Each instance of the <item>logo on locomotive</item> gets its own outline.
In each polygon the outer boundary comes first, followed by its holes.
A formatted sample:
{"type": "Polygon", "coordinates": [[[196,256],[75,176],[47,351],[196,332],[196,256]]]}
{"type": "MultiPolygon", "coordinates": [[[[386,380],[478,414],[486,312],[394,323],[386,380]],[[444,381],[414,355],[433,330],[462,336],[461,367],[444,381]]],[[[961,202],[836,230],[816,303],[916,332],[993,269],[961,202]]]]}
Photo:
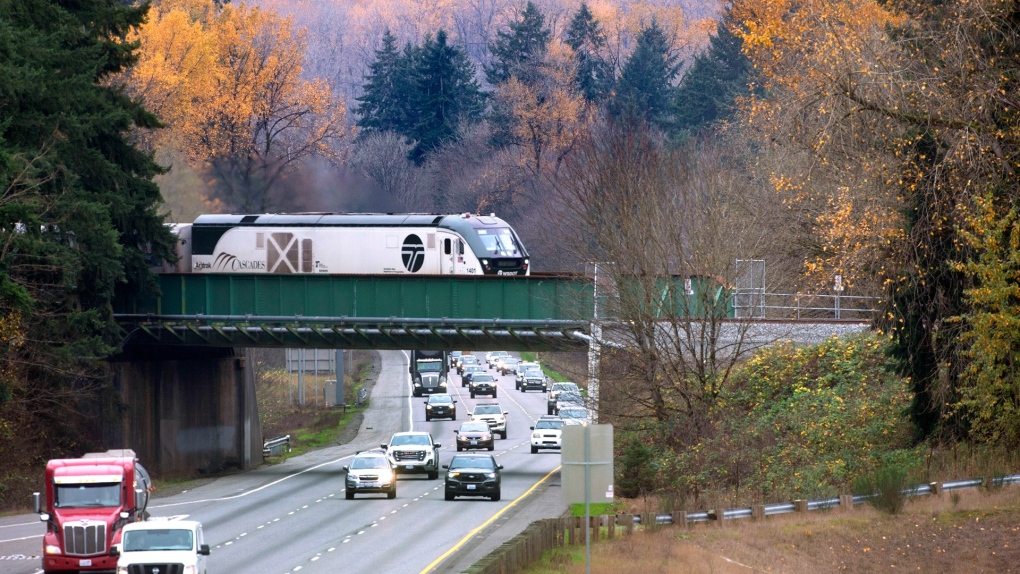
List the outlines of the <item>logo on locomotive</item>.
{"type": "Polygon", "coordinates": [[[410,234],[405,239],[402,246],[402,258],[405,268],[412,273],[419,271],[423,265],[424,261],[424,245],[421,239],[415,234],[410,234]]]}

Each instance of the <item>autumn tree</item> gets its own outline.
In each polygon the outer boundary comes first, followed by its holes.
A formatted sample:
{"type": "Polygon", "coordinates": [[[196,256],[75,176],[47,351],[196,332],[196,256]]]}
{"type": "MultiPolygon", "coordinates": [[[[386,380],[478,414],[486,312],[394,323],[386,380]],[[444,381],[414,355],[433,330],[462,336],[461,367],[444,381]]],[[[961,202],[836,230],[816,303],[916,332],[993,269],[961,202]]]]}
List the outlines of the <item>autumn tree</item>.
{"type": "Polygon", "coordinates": [[[272,190],[282,175],[313,156],[339,161],[343,144],[350,136],[344,103],[336,98],[323,80],[303,80],[302,73],[306,42],[303,31],[294,29],[293,22],[274,13],[241,5],[218,5],[209,0],[181,0],[162,3],[133,39],[140,42],[143,66],[127,75],[126,82],[130,93],[155,97],[169,126],[168,138],[208,175],[214,194],[231,209],[260,213],[273,207],[272,190]]]}
{"type": "MultiPolygon", "coordinates": [[[[815,164],[841,185],[828,189],[819,199],[831,206],[825,219],[816,219],[818,233],[825,233],[867,204],[881,206],[872,228],[860,236],[843,229],[835,235],[854,238],[847,251],[837,250],[819,257],[813,265],[830,273],[854,251],[881,255],[854,266],[847,275],[881,277],[888,292],[881,326],[892,332],[899,372],[910,377],[914,395],[912,414],[920,436],[960,437],[969,426],[964,411],[952,408],[958,402],[967,360],[960,346],[961,325],[953,318],[967,314],[969,279],[954,262],[967,263],[979,254],[960,238],[964,208],[987,192],[1009,203],[1017,198],[1018,141],[1016,103],[1002,95],[1017,92],[1017,3],[1010,1],[949,2],[936,4],[908,1],[881,4],[864,1],[775,3],[742,0],[734,4],[735,17],[747,26],[735,31],[761,75],[767,96],[755,100],[750,117],[764,136],[794,146],[816,159],[815,164]]],[[[810,197],[820,189],[803,173],[775,172],[776,188],[793,196],[810,197]]]]}
{"type": "Polygon", "coordinates": [[[672,125],[673,105],[676,90],[674,83],[680,70],[679,62],[665,33],[654,18],[649,25],[643,29],[638,37],[636,47],[623,66],[618,83],[618,90],[612,105],[615,115],[636,118],[662,128],[672,125]]]}

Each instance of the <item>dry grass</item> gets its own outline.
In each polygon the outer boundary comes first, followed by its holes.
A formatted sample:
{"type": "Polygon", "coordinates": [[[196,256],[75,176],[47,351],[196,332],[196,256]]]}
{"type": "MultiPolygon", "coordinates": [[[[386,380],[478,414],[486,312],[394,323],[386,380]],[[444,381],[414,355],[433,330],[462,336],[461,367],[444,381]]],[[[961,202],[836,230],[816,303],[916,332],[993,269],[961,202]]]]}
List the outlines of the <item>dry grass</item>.
{"type": "MultiPolygon", "coordinates": [[[[864,506],[851,512],[833,511],[771,517],[764,522],[737,520],[723,525],[698,525],[689,529],[665,527],[592,546],[592,572],[609,574],[770,572],[800,574],[823,572],[880,572],[999,573],[1020,571],[1020,488],[1008,487],[999,489],[961,491],[958,496],[920,498],[908,504],[902,514],[891,517],[864,506]]],[[[561,553],[542,566],[527,570],[531,574],[559,572],[571,574],[584,573],[583,549],[572,548],[572,558],[561,553]]]]}

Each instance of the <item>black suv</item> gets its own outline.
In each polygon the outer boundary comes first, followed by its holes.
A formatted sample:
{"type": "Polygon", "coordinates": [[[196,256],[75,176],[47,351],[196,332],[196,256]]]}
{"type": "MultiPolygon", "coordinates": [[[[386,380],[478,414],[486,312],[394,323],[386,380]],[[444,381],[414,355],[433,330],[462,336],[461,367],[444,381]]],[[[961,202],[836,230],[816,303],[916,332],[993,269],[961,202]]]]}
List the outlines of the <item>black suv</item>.
{"type": "Polygon", "coordinates": [[[497,464],[492,455],[468,454],[459,454],[454,456],[449,465],[442,465],[447,470],[445,486],[445,500],[453,500],[457,496],[484,496],[496,501],[500,500],[501,494],[501,472],[502,466],[497,464]]]}
{"type": "Polygon", "coordinates": [[[425,403],[425,420],[430,421],[436,418],[448,418],[452,420],[456,420],[456,401],[448,394],[431,395],[425,403]]]}
{"type": "Polygon", "coordinates": [[[492,375],[479,373],[472,376],[469,385],[471,398],[475,398],[478,394],[485,395],[489,395],[496,399],[497,395],[497,388],[495,379],[492,375]]]}

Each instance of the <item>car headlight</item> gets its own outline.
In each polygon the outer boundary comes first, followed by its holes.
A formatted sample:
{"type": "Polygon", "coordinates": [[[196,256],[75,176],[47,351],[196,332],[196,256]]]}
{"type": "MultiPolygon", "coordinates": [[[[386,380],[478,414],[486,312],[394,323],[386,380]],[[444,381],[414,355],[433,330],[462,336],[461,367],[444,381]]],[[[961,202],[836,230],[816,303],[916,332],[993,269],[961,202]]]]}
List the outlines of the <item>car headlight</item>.
{"type": "Polygon", "coordinates": [[[197,567],[193,565],[187,565],[189,566],[185,566],[183,570],[183,574],[197,574],[197,567]]]}
{"type": "Polygon", "coordinates": [[[414,381],[414,386],[416,387],[420,387],[421,385],[421,383],[416,381],[415,383],[414,381]]]}
{"type": "Polygon", "coordinates": [[[447,476],[449,477],[447,478],[455,478],[459,477],[460,472],[449,472],[447,476]]]}
{"type": "Polygon", "coordinates": [[[463,441],[465,442],[469,440],[469,437],[465,436],[462,436],[458,435],[457,440],[459,441],[463,441]]]}
{"type": "Polygon", "coordinates": [[[44,550],[44,554],[60,554],[61,550],[60,546],[56,545],[45,545],[44,550]]]}
{"type": "Polygon", "coordinates": [[[432,405],[426,405],[426,409],[429,410],[431,410],[433,408],[432,405]]]}
{"type": "Polygon", "coordinates": [[[481,440],[490,440],[492,437],[492,435],[490,434],[486,434],[482,436],[481,440]]]}
{"type": "Polygon", "coordinates": [[[541,438],[541,434],[537,432],[535,433],[533,433],[532,438],[535,439],[539,439],[541,438]]]}
{"type": "Polygon", "coordinates": [[[117,566],[116,570],[116,574],[128,574],[128,571],[126,566],[117,566]]]}
{"type": "Polygon", "coordinates": [[[488,473],[484,476],[486,476],[486,478],[492,479],[496,478],[496,474],[494,473],[488,473]]]}
{"type": "Polygon", "coordinates": [[[383,470],[379,472],[379,477],[380,481],[384,482],[388,482],[392,481],[393,477],[392,472],[383,470]]]}

